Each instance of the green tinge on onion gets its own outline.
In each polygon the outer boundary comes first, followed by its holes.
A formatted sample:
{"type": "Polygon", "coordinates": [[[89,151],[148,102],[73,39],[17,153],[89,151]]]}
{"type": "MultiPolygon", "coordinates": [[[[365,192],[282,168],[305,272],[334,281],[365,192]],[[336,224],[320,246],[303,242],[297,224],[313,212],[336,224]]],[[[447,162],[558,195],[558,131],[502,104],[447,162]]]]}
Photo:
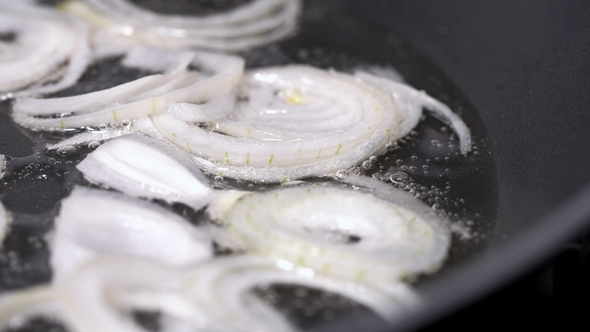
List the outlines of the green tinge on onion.
{"type": "Polygon", "coordinates": [[[34,129],[62,130],[102,124],[121,123],[154,114],[166,112],[168,108],[167,101],[177,102],[200,103],[226,95],[241,77],[243,70],[244,62],[240,57],[204,52],[184,52],[178,53],[171,51],[155,50],[142,48],[131,51],[134,60],[132,64],[143,60],[147,57],[153,59],[148,66],[153,67],[159,56],[168,54],[165,58],[172,68],[167,74],[146,77],[109,89],[78,96],[58,98],[17,100],[13,108],[13,117],[18,124],[34,129]],[[210,76],[187,70],[190,64],[214,73],[210,76]],[[33,116],[38,114],[58,116],[54,118],[44,118],[33,116]],[[50,111],[39,111],[47,108],[50,111]]]}
{"type": "MultiPolygon", "coordinates": [[[[446,255],[450,242],[450,234],[444,222],[427,206],[409,195],[394,203],[377,197],[373,194],[333,187],[307,186],[284,188],[263,193],[252,193],[244,196],[221,218],[229,232],[243,247],[269,258],[280,268],[305,276],[312,277],[318,275],[359,282],[394,283],[409,275],[432,272],[440,266],[446,255]]],[[[406,194],[399,193],[398,198],[406,194]]]]}

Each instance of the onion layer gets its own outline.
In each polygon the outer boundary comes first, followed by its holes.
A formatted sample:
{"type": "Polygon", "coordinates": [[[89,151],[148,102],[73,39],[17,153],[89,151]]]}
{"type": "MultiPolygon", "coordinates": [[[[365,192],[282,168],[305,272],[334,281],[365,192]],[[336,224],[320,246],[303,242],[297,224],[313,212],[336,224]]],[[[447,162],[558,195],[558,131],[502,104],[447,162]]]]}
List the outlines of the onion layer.
{"type": "Polygon", "coordinates": [[[181,202],[197,210],[209,203],[212,191],[207,184],[207,180],[194,164],[183,154],[163,142],[138,135],[131,135],[112,140],[104,144],[86,157],[77,167],[89,181],[124,192],[129,196],[160,199],[170,202],[181,202]]]}
{"type": "Polygon", "coordinates": [[[62,130],[102,124],[120,123],[153,114],[167,112],[167,101],[177,102],[200,103],[226,95],[240,78],[243,72],[244,60],[234,56],[202,52],[180,52],[146,49],[133,49],[129,55],[132,64],[140,63],[152,69],[162,56],[171,69],[163,75],[150,76],[109,89],[78,96],[46,99],[18,99],[13,108],[15,121],[26,127],[38,129],[62,130]],[[187,70],[189,64],[196,66],[205,71],[214,72],[211,76],[187,70]],[[55,118],[42,118],[33,116],[41,114],[55,116],[55,118]],[[151,59],[147,65],[145,59],[151,59]]]}
{"type": "Polygon", "coordinates": [[[8,226],[10,219],[10,217],[8,213],[5,209],[2,203],[0,201],[0,246],[1,246],[5,236],[7,232],[8,226]]]}
{"type": "Polygon", "coordinates": [[[251,193],[241,198],[222,219],[228,230],[244,247],[269,258],[280,268],[307,276],[321,275],[360,282],[393,283],[411,274],[431,272],[438,268],[446,256],[450,241],[450,233],[441,219],[427,206],[404,192],[399,192],[395,203],[378,198],[372,194],[333,187],[308,186],[281,189],[262,193],[251,193]]]}
{"type": "Polygon", "coordinates": [[[147,257],[175,266],[187,266],[209,258],[213,254],[211,241],[205,232],[188,224],[184,219],[162,208],[151,203],[127,197],[120,194],[84,188],[76,188],[70,196],[62,202],[60,213],[56,221],[56,230],[53,241],[51,263],[54,273],[54,282],[59,283],[69,276],[84,262],[96,256],[115,255],[147,257]]]}
{"type": "Polygon", "coordinates": [[[91,57],[89,47],[87,43],[87,25],[76,19],[67,17],[51,9],[21,2],[14,2],[2,1],[0,5],[0,33],[14,34],[14,41],[0,42],[0,93],[11,93],[15,95],[35,95],[55,92],[75,84],[84,71],[91,57]]]}
{"type": "Polygon", "coordinates": [[[301,5],[299,0],[255,0],[227,12],[203,17],[189,17],[177,15],[163,15],[145,10],[125,0],[89,0],[87,1],[98,13],[94,12],[88,8],[71,8],[76,13],[81,13],[87,17],[92,17],[93,21],[100,22],[102,28],[97,30],[94,42],[100,45],[106,41],[123,43],[138,43],[171,48],[204,48],[228,51],[235,51],[249,48],[269,43],[283,38],[294,32],[301,5]]]}

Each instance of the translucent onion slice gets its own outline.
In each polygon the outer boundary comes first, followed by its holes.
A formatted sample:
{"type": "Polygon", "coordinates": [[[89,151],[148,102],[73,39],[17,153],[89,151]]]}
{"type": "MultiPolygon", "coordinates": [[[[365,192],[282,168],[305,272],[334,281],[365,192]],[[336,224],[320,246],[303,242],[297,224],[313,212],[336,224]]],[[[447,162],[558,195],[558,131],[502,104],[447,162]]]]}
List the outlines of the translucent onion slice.
{"type": "Polygon", "coordinates": [[[4,173],[6,166],[6,160],[4,156],[5,155],[0,154],[0,179],[2,179],[4,175],[4,173]]]}
{"type": "MultiPolygon", "coordinates": [[[[120,308],[121,300],[117,301],[121,294],[137,292],[176,293],[180,287],[181,274],[175,269],[150,261],[137,259],[111,258],[103,258],[91,261],[78,270],[76,274],[65,284],[60,295],[63,303],[65,317],[75,331],[86,332],[144,332],[145,330],[136,325],[128,314],[120,308]]],[[[148,306],[166,311],[171,301],[151,302],[148,306]]],[[[174,305],[182,305],[182,301],[175,301],[174,305]]],[[[187,306],[184,310],[191,310],[191,306],[187,306]]]]}
{"type": "Polygon", "coordinates": [[[418,123],[422,115],[422,109],[425,108],[442,121],[448,124],[457,134],[459,138],[461,151],[464,155],[471,150],[471,138],[470,131],[466,125],[458,115],[454,113],[448,106],[426,94],[424,91],[419,91],[408,85],[362,71],[356,71],[355,77],[365,83],[373,86],[391,95],[396,104],[396,110],[400,113],[399,118],[403,120],[399,125],[400,129],[398,133],[399,138],[407,135],[418,123]]]}
{"type": "Polygon", "coordinates": [[[445,224],[431,208],[402,191],[396,193],[396,201],[392,202],[379,198],[372,194],[343,188],[307,186],[303,187],[290,187],[262,193],[251,193],[242,197],[221,219],[236,241],[241,242],[244,247],[271,259],[280,268],[302,274],[327,276],[360,282],[393,283],[409,275],[432,272],[437,269],[445,258],[450,244],[450,234],[445,224]]]}
{"type": "MultiPolygon", "coordinates": [[[[166,101],[192,103],[200,103],[226,95],[234,86],[241,77],[243,72],[244,62],[241,58],[229,55],[204,52],[193,52],[190,64],[197,67],[203,71],[214,73],[210,75],[193,72],[186,72],[162,85],[158,85],[162,81],[157,78],[144,78],[154,89],[145,91],[142,84],[139,90],[135,90],[137,83],[131,81],[132,88],[125,84],[114,88],[81,96],[39,100],[26,100],[18,101],[14,106],[14,120],[24,126],[35,129],[62,130],[102,124],[120,123],[153,114],[166,112],[168,108],[166,101]],[[57,112],[49,114],[56,118],[43,118],[32,116],[26,113],[36,113],[34,105],[38,106],[43,104],[50,105],[57,112]],[[108,94],[109,105],[103,105],[103,94],[108,94]],[[133,96],[129,91],[139,92],[133,96]],[[85,106],[79,108],[80,103],[85,106]],[[71,115],[64,116],[64,112],[71,115]]],[[[172,53],[172,57],[177,56],[184,60],[185,53],[172,53]]]]}
{"type": "Polygon", "coordinates": [[[5,236],[7,232],[8,226],[10,222],[10,217],[8,213],[2,203],[0,201],[0,246],[1,246],[5,236]]]}
{"type": "Polygon", "coordinates": [[[2,1],[0,5],[0,33],[14,34],[15,38],[14,42],[0,42],[0,93],[11,93],[15,95],[35,95],[55,92],[75,84],[84,71],[91,58],[91,55],[87,40],[88,29],[85,23],[74,18],[67,17],[54,10],[23,2],[14,2],[2,1]]]}
{"type": "Polygon", "coordinates": [[[415,305],[416,299],[414,295],[407,296],[411,291],[406,293],[406,298],[411,297],[413,301],[404,303],[396,294],[362,284],[340,281],[317,276],[313,278],[290,273],[276,269],[268,261],[251,256],[236,256],[226,258],[216,259],[198,267],[187,275],[184,282],[184,294],[192,299],[198,306],[203,308],[212,323],[232,327],[239,331],[287,331],[296,329],[281,315],[251,293],[257,287],[264,287],[276,284],[286,284],[296,286],[304,286],[323,290],[345,296],[368,307],[388,321],[392,321],[397,314],[404,313],[415,305]]]}
{"type": "Polygon", "coordinates": [[[4,330],[8,328],[16,328],[28,319],[35,316],[40,316],[53,317],[60,314],[60,307],[56,297],[56,293],[54,289],[45,285],[36,286],[22,290],[18,290],[3,292],[0,296],[0,329],[4,330]]]}
{"type": "MultiPolygon", "coordinates": [[[[125,0],[110,0],[106,1],[91,0],[87,1],[111,23],[108,27],[97,31],[96,43],[100,44],[108,40],[113,40],[113,35],[118,36],[121,42],[136,42],[145,44],[176,48],[198,47],[228,51],[235,51],[269,43],[287,36],[295,30],[297,18],[299,14],[301,5],[299,0],[255,0],[228,12],[204,17],[191,17],[175,15],[163,15],[145,10],[125,0]]],[[[96,14],[88,15],[89,10],[84,10],[85,16],[96,17],[96,14]]]]}
{"type": "Polygon", "coordinates": [[[145,257],[176,266],[189,266],[207,259],[212,256],[212,242],[204,231],[189,224],[182,218],[158,206],[148,202],[131,198],[117,193],[78,187],[63,201],[59,216],[56,220],[56,227],[51,258],[51,263],[54,273],[54,283],[60,283],[79,267],[83,263],[96,256],[105,256],[112,255],[145,257]]]}
{"type": "Polygon", "coordinates": [[[384,152],[387,144],[396,136],[396,113],[391,98],[380,91],[369,86],[355,81],[351,76],[326,71],[306,66],[287,66],[257,70],[248,74],[241,96],[245,102],[238,107],[239,126],[235,120],[231,129],[222,122],[215,125],[225,134],[216,133],[187,123],[169,114],[151,116],[153,123],[165,138],[182,149],[200,158],[198,162],[201,167],[212,173],[233,178],[262,180],[275,182],[311,176],[323,176],[357,164],[373,155],[378,155],[384,152]],[[275,121],[262,129],[272,127],[272,131],[258,130],[257,124],[264,121],[265,113],[275,121]],[[245,112],[263,114],[259,120],[250,115],[247,121],[239,115],[245,112]],[[296,123],[302,127],[312,126],[311,131],[294,130],[296,123]],[[288,114],[284,116],[272,117],[277,113],[288,114]],[[324,128],[318,128],[320,119],[324,128]],[[332,114],[338,114],[340,118],[333,118],[332,114]]]}
{"type": "Polygon", "coordinates": [[[139,135],[130,135],[114,139],[100,146],[86,157],[77,167],[84,175],[91,182],[121,191],[130,196],[160,199],[171,203],[176,202],[183,203],[197,210],[208,204],[212,195],[212,190],[207,183],[207,179],[186,155],[163,142],[139,135]]]}

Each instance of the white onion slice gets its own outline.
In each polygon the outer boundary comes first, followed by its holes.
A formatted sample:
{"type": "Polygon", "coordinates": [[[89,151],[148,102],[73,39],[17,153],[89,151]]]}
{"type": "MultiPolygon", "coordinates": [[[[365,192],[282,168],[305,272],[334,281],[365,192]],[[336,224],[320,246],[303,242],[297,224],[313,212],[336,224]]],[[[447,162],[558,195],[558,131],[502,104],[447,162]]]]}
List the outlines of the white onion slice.
{"type": "MultiPolygon", "coordinates": [[[[78,271],[64,286],[64,291],[60,294],[64,305],[64,314],[68,322],[77,332],[123,332],[144,331],[135,324],[128,315],[117,308],[117,304],[122,304],[114,299],[122,293],[147,291],[152,292],[175,292],[180,288],[179,283],[181,276],[178,271],[151,261],[145,261],[138,259],[104,258],[89,262],[78,271]]],[[[169,302],[153,302],[152,304],[162,310],[169,302]]]]}
{"type": "Polygon", "coordinates": [[[8,92],[18,96],[44,94],[58,91],[75,84],[84,71],[91,58],[90,50],[87,41],[88,28],[86,24],[76,19],[65,16],[54,10],[27,3],[3,1],[0,5],[0,32],[9,33],[15,33],[16,41],[6,43],[0,41],[0,92],[8,92]],[[66,66],[64,70],[60,68],[66,66]]]}
{"type": "Polygon", "coordinates": [[[56,293],[53,288],[45,285],[40,286],[36,286],[22,290],[16,290],[4,292],[0,295],[0,329],[17,327],[28,319],[34,316],[54,316],[60,313],[59,303],[56,298],[56,293]]]}
{"type": "Polygon", "coordinates": [[[0,154],[0,179],[2,179],[4,175],[4,173],[6,166],[6,160],[3,154],[0,154]]]}
{"type": "Polygon", "coordinates": [[[182,149],[200,158],[199,165],[211,173],[234,178],[263,180],[275,182],[309,176],[323,176],[357,164],[373,155],[384,153],[387,144],[396,136],[394,105],[389,97],[378,90],[356,81],[350,76],[321,70],[306,66],[287,66],[257,70],[248,74],[244,88],[247,101],[238,108],[237,114],[243,130],[236,129],[230,130],[221,122],[217,125],[226,135],[215,133],[186,123],[169,114],[151,116],[154,124],[165,138],[182,149]],[[293,114],[294,120],[279,116],[270,116],[273,131],[266,130],[263,134],[254,134],[261,120],[250,114],[271,113],[278,110],[293,114]],[[306,120],[301,126],[316,126],[310,131],[295,130],[295,122],[306,120]],[[323,123],[324,128],[318,128],[317,112],[323,123]],[[340,114],[339,120],[331,117],[331,113],[340,114]],[[248,112],[247,124],[243,115],[248,112]]]}
{"type": "Polygon", "coordinates": [[[1,202],[0,203],[0,246],[2,246],[2,243],[6,234],[7,234],[8,226],[10,222],[10,216],[1,202]]]}
{"type": "Polygon", "coordinates": [[[222,219],[228,230],[243,246],[274,261],[277,266],[283,269],[311,275],[322,275],[361,282],[365,281],[389,284],[409,275],[432,272],[437,269],[445,258],[450,244],[450,233],[443,221],[427,206],[404,192],[396,192],[397,201],[389,202],[371,194],[341,188],[308,186],[304,187],[290,187],[263,193],[252,193],[242,197],[222,219]]]}
{"type": "Polygon", "coordinates": [[[117,193],[79,187],[63,201],[59,216],[56,220],[56,231],[54,235],[51,262],[54,273],[54,283],[60,283],[71,274],[83,263],[96,256],[106,256],[111,255],[144,257],[154,259],[164,263],[176,266],[191,266],[212,256],[212,242],[204,231],[189,224],[182,218],[160,207],[148,202],[131,198],[117,193]]]}
{"type": "Polygon", "coordinates": [[[210,201],[212,194],[212,189],[208,186],[206,178],[196,166],[185,155],[164,143],[150,138],[138,135],[131,135],[114,139],[102,145],[84,159],[77,167],[89,181],[124,192],[132,197],[144,197],[164,200],[171,203],[176,202],[183,203],[197,210],[203,207],[210,201]]]}
{"type": "Polygon", "coordinates": [[[400,114],[399,118],[401,119],[399,137],[406,136],[418,123],[422,114],[422,108],[429,110],[435,116],[449,125],[457,134],[459,138],[461,154],[465,154],[471,150],[471,138],[470,131],[466,125],[448,106],[426,94],[424,91],[419,91],[408,85],[385,78],[376,76],[362,71],[357,71],[354,76],[363,82],[382,90],[391,95],[396,104],[396,109],[400,114]]]}
{"type": "Polygon", "coordinates": [[[394,293],[366,285],[350,282],[346,282],[320,277],[311,278],[279,270],[273,267],[268,261],[251,256],[237,256],[225,258],[216,259],[198,267],[187,275],[184,283],[185,295],[193,299],[197,305],[203,308],[211,321],[223,325],[232,326],[239,331],[245,330],[268,331],[286,331],[295,329],[281,315],[250,293],[254,288],[269,286],[275,284],[286,284],[321,289],[347,297],[366,306],[388,321],[392,321],[396,315],[406,312],[415,305],[417,299],[413,298],[412,302],[403,303],[394,293]]]}
{"type": "MultiPolygon", "coordinates": [[[[197,47],[229,51],[235,51],[265,44],[281,39],[294,32],[301,5],[299,0],[255,0],[250,3],[240,6],[228,12],[204,17],[189,17],[177,15],[163,15],[145,10],[125,0],[109,0],[105,1],[89,0],[90,4],[111,23],[96,32],[95,43],[102,44],[109,40],[117,39],[121,43],[138,43],[162,46],[172,48],[192,48],[197,47]]],[[[95,17],[99,15],[86,8],[82,11],[86,16],[95,17]]],[[[101,18],[99,22],[104,22],[105,18],[101,18]]]]}
{"type": "MultiPolygon", "coordinates": [[[[168,108],[167,101],[193,103],[200,103],[226,95],[232,89],[242,75],[244,62],[241,58],[235,56],[203,52],[193,52],[191,64],[214,74],[209,76],[192,72],[185,72],[163,85],[155,86],[153,90],[130,89],[138,94],[130,95],[126,85],[121,85],[114,88],[81,96],[36,100],[27,100],[17,101],[13,108],[15,121],[24,126],[35,129],[41,129],[62,130],[100,124],[120,123],[153,114],[166,112],[168,108]],[[43,104],[48,105],[56,110],[65,107],[58,112],[51,113],[58,118],[41,118],[30,115],[26,112],[35,113],[36,108],[43,104]],[[103,105],[102,93],[108,93],[109,105],[103,105]],[[124,100],[118,100],[122,88],[124,100]],[[62,116],[63,112],[72,112],[71,116],[62,116]],[[84,104],[82,108],[78,107],[79,103],[84,104]],[[89,106],[91,111],[87,113],[89,106]]],[[[187,53],[172,53],[184,60],[187,53]]],[[[150,84],[154,84],[149,77],[150,84]]]]}

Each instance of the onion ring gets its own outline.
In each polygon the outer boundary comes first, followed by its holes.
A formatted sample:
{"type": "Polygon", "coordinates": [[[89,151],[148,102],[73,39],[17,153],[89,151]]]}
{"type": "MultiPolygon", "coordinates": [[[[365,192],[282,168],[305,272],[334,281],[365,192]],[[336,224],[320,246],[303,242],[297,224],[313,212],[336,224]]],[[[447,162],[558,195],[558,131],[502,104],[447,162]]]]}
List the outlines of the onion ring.
{"type": "Polygon", "coordinates": [[[137,53],[134,58],[142,59],[142,53],[146,56],[153,55],[153,59],[168,52],[170,58],[179,60],[170,62],[183,64],[172,71],[172,80],[168,77],[164,78],[165,84],[153,87],[155,81],[161,84],[161,77],[147,77],[109,89],[78,96],[59,98],[17,100],[13,108],[13,116],[16,122],[23,126],[34,129],[59,130],[102,124],[120,123],[149,115],[168,111],[167,100],[179,102],[200,103],[225,95],[230,91],[242,75],[244,63],[242,59],[234,56],[202,52],[185,52],[179,53],[170,51],[141,49],[135,49],[137,53]],[[215,73],[207,78],[198,79],[200,75],[194,72],[185,72],[183,69],[190,64],[215,73]],[[29,114],[39,114],[39,109],[51,108],[48,113],[58,118],[39,118],[29,114]],[[103,105],[104,98],[108,101],[107,105],[103,105]],[[63,113],[71,114],[63,117],[63,113]],[[153,88],[145,90],[146,86],[153,88]]]}
{"type": "Polygon", "coordinates": [[[320,275],[360,282],[371,282],[389,284],[413,274],[432,272],[438,268],[446,256],[450,243],[450,234],[445,224],[430,207],[402,191],[396,191],[394,202],[386,201],[371,194],[334,187],[307,186],[284,188],[263,193],[251,193],[242,197],[221,219],[233,237],[246,248],[271,259],[280,268],[309,276],[320,275]]]}
{"type": "MultiPolygon", "coordinates": [[[[108,40],[113,43],[113,36],[118,37],[119,43],[137,43],[172,48],[193,48],[197,47],[227,51],[237,51],[269,43],[284,38],[294,32],[301,5],[300,0],[256,0],[227,12],[203,17],[190,17],[175,15],[163,15],[145,10],[124,0],[88,0],[87,2],[103,16],[99,22],[104,22],[105,18],[111,23],[96,32],[95,43],[101,44],[108,40]]],[[[93,12],[86,8],[83,12],[93,12]]],[[[86,16],[96,17],[96,13],[86,16]]]]}
{"type": "Polygon", "coordinates": [[[88,27],[82,21],[62,15],[58,12],[53,10],[26,3],[2,1],[0,5],[0,32],[15,34],[15,42],[0,42],[0,71],[2,75],[0,79],[0,93],[10,93],[17,96],[37,95],[55,92],[75,84],[84,72],[91,58],[90,49],[87,42],[88,27]],[[65,64],[66,68],[60,68],[65,64]]]}

